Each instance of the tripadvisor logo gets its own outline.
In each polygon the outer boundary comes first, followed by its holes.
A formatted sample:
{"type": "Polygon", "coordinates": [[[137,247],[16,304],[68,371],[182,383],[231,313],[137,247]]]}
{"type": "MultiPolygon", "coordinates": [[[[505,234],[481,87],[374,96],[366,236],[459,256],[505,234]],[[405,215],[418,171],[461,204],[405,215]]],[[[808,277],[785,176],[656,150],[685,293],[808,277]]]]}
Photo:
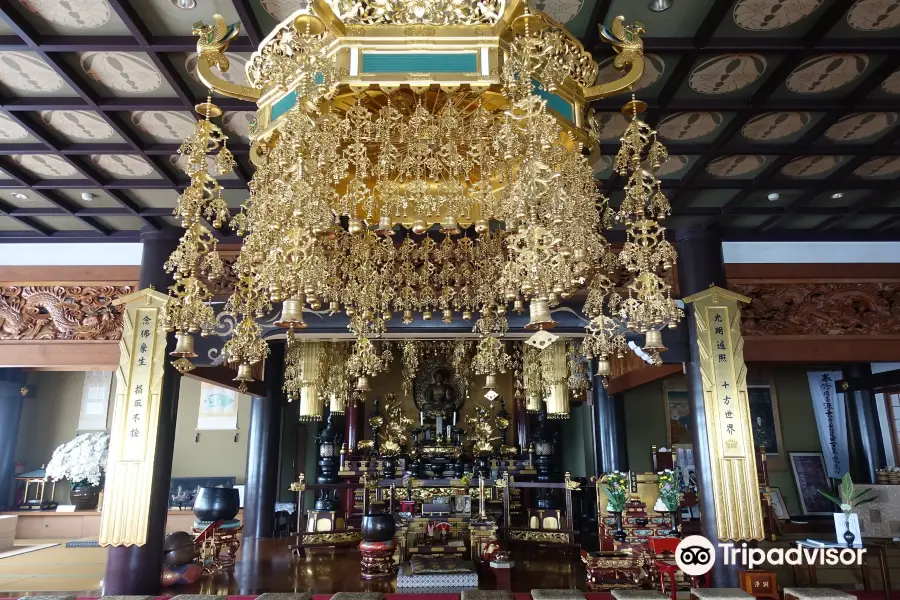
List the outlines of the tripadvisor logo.
{"type": "MultiPolygon", "coordinates": [[[[722,551],[723,565],[738,565],[753,569],[764,564],[775,566],[825,565],[862,566],[865,548],[828,547],[758,548],[751,548],[745,542],[737,546],[731,543],[717,544],[722,551]]],[[[683,538],[676,548],[675,559],[678,566],[687,576],[696,577],[709,573],[716,561],[716,547],[706,537],[694,535],[683,538]]]]}

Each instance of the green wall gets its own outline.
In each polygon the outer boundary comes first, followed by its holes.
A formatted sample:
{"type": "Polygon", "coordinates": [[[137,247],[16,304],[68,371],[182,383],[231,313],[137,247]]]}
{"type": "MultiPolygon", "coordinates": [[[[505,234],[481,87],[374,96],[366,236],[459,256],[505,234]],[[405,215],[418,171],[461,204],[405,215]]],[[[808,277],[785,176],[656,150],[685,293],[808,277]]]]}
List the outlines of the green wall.
{"type": "MultiPolygon", "coordinates": [[[[799,515],[801,511],[788,458],[788,452],[821,452],[807,379],[807,367],[747,365],[750,372],[748,379],[750,385],[772,383],[778,404],[782,446],[780,456],[769,458],[770,485],[781,488],[789,513],[799,515]]],[[[629,466],[633,471],[644,472],[652,470],[650,445],[665,446],[667,442],[663,381],[656,381],[625,392],[624,398],[629,466]]],[[[673,377],[669,381],[684,385],[684,377],[673,377]]]]}
{"type": "Polygon", "coordinates": [[[629,467],[633,472],[652,472],[651,445],[666,446],[666,420],[663,399],[663,388],[662,381],[656,381],[631,390],[624,394],[624,407],[626,426],[626,436],[629,467]]]}
{"type": "Polygon", "coordinates": [[[569,471],[572,477],[585,477],[593,474],[593,462],[590,458],[592,446],[590,430],[585,436],[584,422],[590,427],[590,407],[584,403],[570,405],[570,419],[559,420],[559,432],[562,457],[561,463],[563,472],[569,471]],[[591,472],[587,471],[590,464],[591,472]]]}

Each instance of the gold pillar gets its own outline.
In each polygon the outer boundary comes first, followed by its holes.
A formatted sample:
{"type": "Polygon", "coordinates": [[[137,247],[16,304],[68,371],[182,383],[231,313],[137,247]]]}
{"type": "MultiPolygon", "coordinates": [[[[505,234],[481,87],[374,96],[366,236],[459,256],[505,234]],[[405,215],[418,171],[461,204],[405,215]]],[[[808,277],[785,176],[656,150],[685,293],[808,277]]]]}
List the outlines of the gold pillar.
{"type": "Polygon", "coordinates": [[[711,484],[714,490],[716,521],[719,539],[732,541],[764,538],[763,523],[746,382],[747,370],[743,355],[743,340],[740,329],[740,303],[748,303],[750,298],[712,285],[711,288],[685,298],[683,302],[693,304],[697,331],[698,351],[705,409],[711,468],[711,484]]]}
{"type": "Polygon", "coordinates": [[[156,452],[160,397],[162,388],[166,345],[166,332],[158,327],[162,310],[170,297],[148,288],[118,299],[112,304],[124,305],[122,338],[120,344],[120,361],[116,374],[116,395],[110,432],[110,446],[100,525],[99,539],[100,545],[127,546],[145,544],[147,540],[152,476],[156,452]]]}

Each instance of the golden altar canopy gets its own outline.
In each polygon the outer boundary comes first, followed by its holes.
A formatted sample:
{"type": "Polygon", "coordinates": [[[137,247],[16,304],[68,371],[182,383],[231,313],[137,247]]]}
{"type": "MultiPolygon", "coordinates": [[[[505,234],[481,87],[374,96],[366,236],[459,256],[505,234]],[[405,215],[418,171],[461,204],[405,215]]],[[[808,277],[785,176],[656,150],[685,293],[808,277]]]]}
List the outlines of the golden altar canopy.
{"type": "Polygon", "coordinates": [[[670,210],[654,173],[669,157],[653,131],[638,117],[644,106],[632,97],[623,110],[631,119],[614,167],[626,180],[626,199],[616,211],[598,191],[587,155],[598,150],[591,131],[589,101],[628,90],[643,74],[641,25],[627,26],[621,16],[602,34],[617,54],[614,63],[624,74],[615,82],[596,85],[597,65],[588,51],[560,25],[520,0],[468,2],[457,0],[317,0],[288,17],[266,37],[247,65],[249,87],[227,82],[219,73],[230,68],[225,50],[238,31],[217,15],[213,27],[197,23],[200,77],[212,91],[258,103],[250,155],[257,167],[248,201],[231,217],[211,170],[227,172],[234,166],[223,131],[212,121],[221,113],[210,101],[197,107],[204,119],[182,147],[191,181],[176,210],[187,232],[166,267],[177,275],[165,324],[179,335],[178,357],[191,358],[193,333],[209,333],[214,322],[206,279],[223,271],[209,225],[230,224],[245,241],[235,267],[239,280],[225,308],[239,323],[224,349],[228,362],[238,367],[238,381],[248,381],[252,365],[268,355],[257,320],[280,302],[283,310],[276,323],[292,334],[305,326],[304,310],[346,311],[358,341],[347,363],[361,383],[384,368],[372,343],[398,314],[405,324],[416,318],[473,319],[480,338],[472,365],[478,375],[501,373],[510,362],[503,345],[507,310],[530,311],[529,329],[552,328],[551,307],[586,288],[587,353],[602,359],[623,352],[625,330],[645,333],[650,354],[663,350],[659,329],[681,318],[660,273],[676,260],[659,222],[670,210]],[[601,233],[616,223],[624,224],[628,241],[617,256],[601,233]],[[631,278],[626,296],[614,291],[620,268],[631,278]]]}

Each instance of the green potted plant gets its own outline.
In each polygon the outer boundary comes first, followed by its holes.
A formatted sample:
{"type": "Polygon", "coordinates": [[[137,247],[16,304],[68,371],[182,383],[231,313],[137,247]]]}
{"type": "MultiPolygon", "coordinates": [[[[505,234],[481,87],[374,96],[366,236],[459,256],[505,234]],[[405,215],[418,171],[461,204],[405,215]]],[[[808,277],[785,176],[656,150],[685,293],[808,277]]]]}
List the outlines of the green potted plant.
{"type": "Polygon", "coordinates": [[[858,507],[864,504],[872,502],[877,499],[877,492],[875,496],[870,495],[876,492],[870,488],[863,490],[856,490],[850,474],[846,473],[843,477],[838,487],[838,495],[836,496],[828,491],[818,490],[819,493],[839,507],[844,516],[845,527],[846,527],[843,537],[847,544],[848,548],[852,548],[854,544],[856,536],[851,530],[851,516],[858,507]]]}
{"type": "Polygon", "coordinates": [[[83,433],[69,442],[58,447],[54,452],[46,468],[46,475],[54,481],[66,479],[71,483],[70,502],[79,510],[96,510],[108,460],[109,436],[106,432],[83,433]]]}

